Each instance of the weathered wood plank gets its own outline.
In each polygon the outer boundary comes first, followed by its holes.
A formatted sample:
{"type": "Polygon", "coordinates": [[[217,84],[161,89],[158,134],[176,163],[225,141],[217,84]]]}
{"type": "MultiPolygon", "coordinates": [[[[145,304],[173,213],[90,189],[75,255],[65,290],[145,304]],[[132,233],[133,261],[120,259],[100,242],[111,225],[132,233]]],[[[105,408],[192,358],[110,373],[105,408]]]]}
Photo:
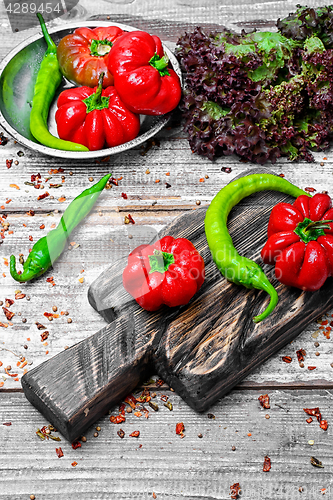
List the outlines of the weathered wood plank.
{"type": "MultiPolygon", "coordinates": [[[[157,395],[153,400],[160,407],[156,413],[145,403],[150,413],[148,419],[126,413],[126,421],[118,425],[110,423],[108,414],[98,422],[99,436],[94,438],[95,426],[86,432],[87,441],[82,443],[82,447],[75,450],[57,433],[52,433],[61,438],[61,442],[40,440],[35,433],[37,429],[49,424],[26,400],[22,394],[1,394],[0,419],[0,435],[2,446],[2,459],[0,463],[0,498],[6,500],[23,500],[34,494],[37,499],[49,500],[61,497],[67,500],[86,499],[95,500],[117,496],[122,499],[152,499],[154,491],[157,500],[179,498],[205,500],[230,498],[230,486],[238,481],[245,499],[286,500],[322,498],[321,489],[326,488],[326,498],[332,498],[331,470],[333,462],[330,419],[333,391],[269,391],[270,409],[263,409],[258,402],[261,391],[233,391],[211,409],[210,414],[197,415],[173,391],[153,389],[157,395]],[[329,421],[328,431],[321,429],[315,418],[311,424],[305,423],[308,416],[302,409],[319,407],[323,418],[329,421]],[[177,422],[184,422],[186,436],[182,439],[175,432],[177,422]],[[271,458],[271,470],[265,474],[262,469],[265,455],[271,458]],[[173,411],[168,411],[160,397],[166,394],[173,406],[173,411]],[[310,463],[311,455],[321,460],[324,468],[313,467],[310,463]],[[55,449],[61,446],[64,456],[58,459],[55,449]],[[141,431],[138,439],[129,436],[135,429],[141,431]],[[116,434],[120,427],[125,433],[123,440],[116,434]],[[11,426],[1,425],[11,421],[11,426]],[[76,460],[77,467],[70,465],[76,460]],[[309,440],[315,441],[311,447],[309,440]]],[[[117,415],[119,410],[113,409],[111,415],[117,415]]]]}

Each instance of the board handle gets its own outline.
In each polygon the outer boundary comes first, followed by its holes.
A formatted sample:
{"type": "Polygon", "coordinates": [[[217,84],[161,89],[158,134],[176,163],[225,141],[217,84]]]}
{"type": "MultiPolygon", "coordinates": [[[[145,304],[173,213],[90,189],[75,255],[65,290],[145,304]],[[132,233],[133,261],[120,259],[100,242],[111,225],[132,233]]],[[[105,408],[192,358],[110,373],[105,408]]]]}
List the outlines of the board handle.
{"type": "Polygon", "coordinates": [[[65,438],[72,442],[80,438],[85,430],[131,392],[135,389],[147,372],[150,361],[150,356],[144,344],[139,348],[133,348],[132,343],[128,341],[134,332],[134,323],[130,317],[125,322],[123,317],[114,321],[87,339],[65,350],[26,373],[22,378],[21,382],[26,397],[65,438]]]}

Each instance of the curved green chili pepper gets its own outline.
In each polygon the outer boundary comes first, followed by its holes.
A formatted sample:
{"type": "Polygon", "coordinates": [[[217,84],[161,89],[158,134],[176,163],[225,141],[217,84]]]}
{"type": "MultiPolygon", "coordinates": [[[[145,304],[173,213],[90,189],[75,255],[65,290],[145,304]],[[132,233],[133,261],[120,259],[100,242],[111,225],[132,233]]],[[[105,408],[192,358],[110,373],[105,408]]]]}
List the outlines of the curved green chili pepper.
{"type": "Polygon", "coordinates": [[[260,322],[270,314],[274,309],[278,301],[278,296],[276,290],[268,280],[260,266],[253,261],[245,257],[239,255],[233,245],[232,239],[227,228],[227,218],[232,208],[244,198],[259,191],[268,190],[278,191],[296,197],[300,195],[309,194],[280,177],[272,174],[252,174],[240,178],[233,181],[224,187],[213,199],[207,211],[205,219],[205,231],[208,244],[214,261],[221,273],[227,280],[239,285],[242,285],[248,288],[254,288],[266,291],[270,296],[270,302],[265,311],[259,315],[253,318],[255,322],[260,322]]]}
{"type": "Polygon", "coordinates": [[[49,109],[57,89],[60,84],[62,79],[62,75],[57,57],[57,48],[47,30],[42,16],[38,13],[37,15],[40,22],[43,34],[48,47],[40,66],[35,86],[30,117],[30,130],[33,136],[42,144],[51,148],[69,151],[90,151],[83,145],[68,141],[62,140],[54,136],[49,132],[47,124],[49,109]]]}
{"type": "Polygon", "coordinates": [[[10,258],[10,274],[16,281],[25,282],[38,277],[50,268],[60,255],[66,246],[67,240],[74,229],[85,217],[89,213],[106,184],[112,174],[107,174],[97,183],[84,191],[72,201],[65,211],[57,227],[49,232],[47,235],[39,239],[34,245],[28,257],[23,266],[23,271],[20,275],[16,270],[16,260],[14,254],[10,258]]]}

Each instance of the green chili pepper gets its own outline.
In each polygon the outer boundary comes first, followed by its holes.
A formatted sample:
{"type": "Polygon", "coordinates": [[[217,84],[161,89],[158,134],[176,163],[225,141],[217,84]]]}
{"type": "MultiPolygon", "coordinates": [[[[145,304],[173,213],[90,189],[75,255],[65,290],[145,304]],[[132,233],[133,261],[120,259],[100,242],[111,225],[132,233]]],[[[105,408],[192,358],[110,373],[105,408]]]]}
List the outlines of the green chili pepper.
{"type": "Polygon", "coordinates": [[[239,255],[233,245],[232,239],[227,228],[227,218],[232,208],[244,198],[254,193],[265,190],[278,191],[296,197],[303,194],[310,195],[281,177],[271,174],[252,174],[233,181],[223,188],[213,199],[207,211],[205,219],[205,231],[208,244],[214,261],[223,276],[230,282],[250,288],[254,288],[266,291],[270,296],[270,302],[264,312],[253,318],[255,322],[260,322],[273,311],[278,301],[278,294],[259,265],[246,257],[239,255]]]}
{"type": "Polygon", "coordinates": [[[62,79],[62,75],[57,57],[57,48],[47,30],[42,16],[38,13],[37,15],[40,22],[43,34],[48,47],[41,63],[34,89],[34,94],[32,103],[32,107],[30,115],[30,130],[33,136],[42,144],[51,148],[69,151],[90,151],[85,146],[73,142],[62,140],[54,136],[49,132],[47,124],[49,109],[57,89],[60,84],[62,79]]]}
{"type": "Polygon", "coordinates": [[[69,236],[74,229],[84,218],[89,213],[105,186],[111,174],[107,174],[97,183],[84,191],[72,201],[65,211],[57,227],[49,232],[47,235],[39,239],[34,245],[28,257],[23,266],[23,271],[20,275],[16,270],[16,260],[14,254],[10,258],[10,274],[16,281],[25,282],[38,277],[50,268],[54,262],[58,259],[65,247],[69,236]]]}

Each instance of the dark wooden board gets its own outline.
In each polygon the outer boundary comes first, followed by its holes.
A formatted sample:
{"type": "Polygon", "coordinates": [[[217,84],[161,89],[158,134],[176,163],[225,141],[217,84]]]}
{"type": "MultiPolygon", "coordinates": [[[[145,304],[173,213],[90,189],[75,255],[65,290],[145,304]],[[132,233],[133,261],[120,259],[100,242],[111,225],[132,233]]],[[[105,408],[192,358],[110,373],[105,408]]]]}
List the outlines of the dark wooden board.
{"type": "MultiPolygon", "coordinates": [[[[274,312],[261,323],[255,324],[252,318],[267,306],[269,298],[265,292],[247,289],[227,282],[220,274],[211,258],[204,231],[204,219],[207,207],[202,207],[178,217],[157,236],[169,235],[191,239],[205,260],[206,276],[203,286],[187,306],[171,309],[166,307],[155,313],[144,311],[124,289],[122,283],[122,272],[127,262],[126,258],[116,262],[106,269],[89,288],[88,297],[90,303],[110,324],[96,334],[29,371],[22,379],[23,388],[28,399],[70,440],[78,438],[84,430],[135,387],[150,370],[156,372],[195,410],[204,411],[230,390],[248,374],[293,339],[312,321],[333,305],[331,278],[317,293],[307,293],[280,285],[274,277],[274,270],[269,266],[262,266],[278,291],[280,300],[274,312]]],[[[233,209],[229,217],[229,230],[238,252],[261,264],[260,251],[266,240],[266,230],[271,208],[279,201],[292,201],[291,197],[275,192],[263,192],[248,197],[233,209]]],[[[270,170],[256,167],[246,173],[265,172],[270,170]]]]}

